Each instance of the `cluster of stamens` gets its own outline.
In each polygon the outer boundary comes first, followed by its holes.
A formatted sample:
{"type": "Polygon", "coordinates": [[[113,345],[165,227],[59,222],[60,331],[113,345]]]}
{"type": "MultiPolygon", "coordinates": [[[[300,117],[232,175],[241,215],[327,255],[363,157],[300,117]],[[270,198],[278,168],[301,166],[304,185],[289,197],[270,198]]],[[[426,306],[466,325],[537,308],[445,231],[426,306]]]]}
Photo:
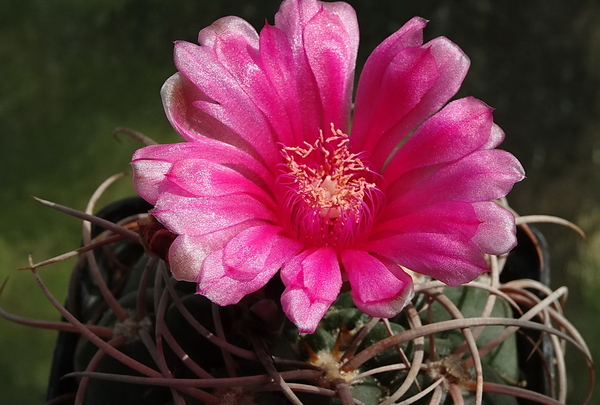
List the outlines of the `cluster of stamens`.
{"type": "Polygon", "coordinates": [[[283,189],[291,227],[298,236],[312,245],[318,246],[329,245],[333,246],[348,245],[371,224],[382,199],[382,195],[375,182],[377,175],[366,165],[358,154],[351,153],[348,148],[349,137],[331,125],[332,136],[325,137],[322,131],[314,144],[305,143],[304,147],[282,147],[282,154],[285,160],[278,183],[283,189]]]}

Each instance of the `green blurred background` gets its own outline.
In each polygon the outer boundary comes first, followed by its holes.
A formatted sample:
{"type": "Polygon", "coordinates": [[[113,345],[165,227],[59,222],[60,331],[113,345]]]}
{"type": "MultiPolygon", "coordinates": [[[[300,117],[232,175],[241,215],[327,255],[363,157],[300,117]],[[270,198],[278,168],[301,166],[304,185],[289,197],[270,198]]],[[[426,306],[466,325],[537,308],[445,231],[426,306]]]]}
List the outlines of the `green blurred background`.
{"type": "MultiPolygon", "coordinates": [[[[14,269],[26,264],[30,252],[36,262],[79,246],[80,222],[33,202],[31,194],[82,210],[97,185],[113,173],[129,170],[129,158],[138,145],[127,137],[114,138],[111,131],[119,125],[136,129],[161,142],[174,142],[178,139],[163,115],[159,89],[165,79],[174,72],[171,41],[178,39],[194,41],[199,30],[221,16],[233,14],[244,17],[259,29],[276,11],[280,1],[228,0],[213,1],[195,0],[0,0],[0,280],[10,277],[0,302],[5,310],[24,316],[54,320],[59,316],[43,296],[28,272],[14,269]]],[[[415,14],[431,20],[426,32],[427,39],[444,34],[462,47],[472,60],[472,68],[459,95],[474,95],[496,108],[495,119],[508,135],[503,147],[516,155],[526,168],[528,178],[516,186],[509,199],[519,213],[559,215],[579,224],[588,234],[588,242],[581,242],[573,232],[559,226],[541,226],[549,241],[552,255],[553,287],[566,284],[571,290],[566,316],[579,328],[600,362],[600,321],[600,124],[600,7],[595,0],[529,0],[525,1],[457,0],[358,0],[349,2],[357,9],[361,30],[360,64],[377,44],[415,14]]],[[[56,334],[0,320],[0,404],[42,404],[56,334]]],[[[582,403],[588,384],[582,357],[569,348],[570,384],[569,403],[582,403]]],[[[57,298],[63,301],[72,260],[39,271],[57,298]]],[[[111,188],[103,202],[134,193],[127,178],[111,188]]]]}

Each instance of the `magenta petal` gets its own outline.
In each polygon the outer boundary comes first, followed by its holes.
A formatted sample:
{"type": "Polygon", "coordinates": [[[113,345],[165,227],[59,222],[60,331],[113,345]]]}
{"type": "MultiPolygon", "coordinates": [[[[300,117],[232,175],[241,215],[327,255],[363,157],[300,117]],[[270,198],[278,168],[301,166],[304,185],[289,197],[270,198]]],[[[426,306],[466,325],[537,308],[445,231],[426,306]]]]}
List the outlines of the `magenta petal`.
{"type": "Polygon", "coordinates": [[[267,184],[271,182],[273,178],[272,174],[254,158],[231,145],[211,139],[203,137],[194,142],[160,145],[152,145],[137,150],[133,156],[131,164],[133,168],[134,185],[138,194],[154,205],[160,194],[168,188],[171,183],[165,176],[171,169],[174,163],[181,160],[203,158],[219,164],[231,166],[246,177],[252,179],[262,179],[267,184]]]}
{"type": "Polygon", "coordinates": [[[375,167],[380,168],[397,145],[422,121],[443,106],[457,91],[468,70],[469,60],[457,46],[445,38],[437,38],[422,46],[422,29],[425,24],[424,20],[414,18],[379,46],[368,59],[362,72],[357,91],[352,146],[355,151],[366,150],[372,152],[375,167]],[[419,55],[418,50],[427,52],[419,55]]]}
{"type": "Polygon", "coordinates": [[[241,193],[248,193],[260,198],[264,201],[268,201],[272,199],[266,192],[255,183],[251,181],[238,172],[226,166],[204,159],[188,159],[175,162],[169,171],[166,175],[167,179],[192,195],[200,197],[215,196],[220,196],[241,193]]]}
{"type": "Polygon", "coordinates": [[[166,180],[165,176],[172,166],[172,162],[147,160],[138,160],[136,161],[132,161],[133,173],[133,179],[134,187],[138,195],[140,196],[148,202],[154,205],[164,190],[170,186],[166,180]]]}
{"type": "MultiPolygon", "coordinates": [[[[207,138],[235,147],[238,151],[251,156],[257,160],[264,161],[262,154],[254,147],[255,142],[250,142],[228,125],[227,111],[205,94],[193,83],[181,73],[176,73],[166,81],[161,90],[161,95],[166,115],[174,129],[186,140],[192,142],[206,142],[207,138]],[[211,105],[215,111],[210,109],[211,105]]],[[[262,128],[259,133],[270,133],[262,128]]],[[[237,110],[237,115],[243,112],[237,110]]]]}
{"type": "Polygon", "coordinates": [[[476,244],[481,252],[491,254],[501,255],[507,253],[516,245],[515,222],[513,214],[509,211],[501,207],[497,203],[489,201],[471,204],[457,201],[447,201],[430,206],[406,215],[380,222],[374,230],[373,240],[383,238],[391,233],[402,234],[418,233],[454,235],[463,239],[466,245],[472,242],[476,244]]]}
{"type": "Polygon", "coordinates": [[[356,104],[351,144],[354,151],[358,152],[365,149],[365,144],[373,134],[369,128],[379,119],[378,110],[371,105],[378,101],[381,94],[383,77],[393,59],[404,49],[411,47],[418,47],[422,45],[423,37],[423,30],[427,21],[416,16],[380,44],[369,57],[363,68],[359,81],[356,98],[356,104]]]}
{"type": "MultiPolygon", "coordinates": [[[[303,139],[312,143],[318,135],[318,129],[328,128],[331,123],[343,131],[347,131],[355,60],[358,44],[358,28],[354,11],[348,4],[340,2],[330,3],[311,0],[301,1],[289,0],[283,2],[275,18],[275,28],[287,37],[291,52],[283,52],[284,61],[278,66],[280,71],[285,69],[288,76],[291,67],[293,80],[297,87],[291,94],[295,94],[298,101],[298,110],[303,123],[303,139]]],[[[272,36],[271,39],[278,39],[278,44],[282,44],[281,36],[272,36]]],[[[270,65],[276,59],[272,56],[266,59],[270,65]]],[[[277,31],[270,29],[271,35],[277,31]]]]}
{"type": "Polygon", "coordinates": [[[298,328],[301,333],[313,333],[321,319],[327,310],[336,299],[341,289],[342,281],[339,263],[335,251],[329,247],[311,248],[304,251],[285,264],[281,271],[281,276],[286,288],[281,298],[283,309],[287,316],[298,328]]]}
{"type": "MultiPolygon", "coordinates": [[[[299,58],[305,53],[303,48],[313,45],[305,43],[303,35],[306,31],[307,24],[319,13],[324,13],[331,17],[335,16],[336,20],[330,19],[329,22],[335,21],[336,28],[342,32],[342,35],[347,35],[347,43],[350,48],[358,48],[359,34],[355,11],[349,4],[342,2],[323,2],[315,0],[284,0],[275,16],[275,26],[281,30],[290,40],[294,52],[295,58],[299,58]]],[[[332,27],[323,27],[313,26],[313,29],[323,30],[326,32],[332,27]]]]}
{"type": "Polygon", "coordinates": [[[418,107],[421,100],[432,89],[439,74],[435,59],[429,50],[418,47],[410,47],[400,50],[382,75],[382,86],[374,97],[366,99],[361,94],[361,84],[360,80],[357,95],[352,140],[359,139],[363,132],[368,133],[363,149],[370,152],[376,169],[380,169],[395,146],[417,125],[418,121],[410,118],[411,113],[418,107]],[[375,111],[370,122],[366,121],[362,114],[370,109],[375,111]]]}
{"type": "Polygon", "coordinates": [[[201,141],[206,137],[215,139],[237,147],[256,158],[261,155],[245,140],[231,128],[208,113],[198,108],[196,104],[202,101],[213,103],[216,102],[205,94],[193,83],[181,73],[176,73],[167,80],[161,89],[161,95],[166,115],[174,129],[187,141],[201,141]]]}
{"type": "Polygon", "coordinates": [[[358,309],[374,317],[389,318],[398,314],[412,298],[414,294],[412,278],[407,274],[396,264],[385,258],[376,258],[363,250],[346,250],[341,253],[341,260],[352,288],[351,292],[354,302],[358,309]]]}
{"type": "Polygon", "coordinates": [[[262,67],[280,101],[291,128],[288,139],[279,136],[280,141],[287,145],[300,145],[305,138],[305,134],[314,133],[318,126],[317,117],[301,116],[302,109],[307,102],[314,103],[313,99],[309,101],[303,99],[307,94],[299,94],[296,74],[291,45],[287,36],[279,29],[267,24],[260,32],[260,54],[262,67]]]}
{"type": "Polygon", "coordinates": [[[503,130],[497,125],[493,123],[492,127],[488,141],[480,148],[483,149],[492,149],[500,145],[504,139],[505,138],[505,134],[503,130]]]}
{"type": "MultiPolygon", "coordinates": [[[[215,239],[209,240],[214,243],[207,243],[203,236],[197,236],[179,235],[172,244],[169,250],[169,267],[175,279],[183,281],[196,282],[203,262],[210,253],[215,249],[214,244],[220,248],[223,243],[215,239]]],[[[231,234],[228,239],[233,236],[231,234]]]]}
{"type": "MultiPolygon", "coordinates": [[[[279,142],[290,145],[294,142],[294,132],[290,124],[290,118],[281,97],[290,98],[289,91],[277,92],[271,83],[268,71],[264,67],[259,57],[259,37],[251,26],[245,21],[236,17],[224,17],[200,32],[199,40],[201,44],[210,46],[215,52],[217,59],[236,80],[248,98],[265,116],[279,142]]],[[[294,82],[285,83],[286,88],[294,87],[294,82]]]]}
{"type": "Polygon", "coordinates": [[[258,46],[258,34],[252,25],[242,18],[235,16],[227,16],[219,19],[209,26],[203,29],[199,32],[198,39],[199,44],[213,48],[218,47],[220,42],[225,42],[232,37],[239,38],[250,47],[256,49],[258,46]]]}
{"type": "Polygon", "coordinates": [[[263,287],[280,268],[283,263],[295,255],[302,248],[297,241],[279,235],[281,228],[270,225],[265,225],[246,229],[230,240],[223,249],[212,252],[205,260],[198,278],[198,293],[204,295],[219,305],[229,305],[236,304],[245,296],[263,287]]]}
{"type": "Polygon", "coordinates": [[[463,237],[453,234],[418,233],[410,233],[393,235],[379,240],[375,240],[367,244],[364,249],[370,252],[378,253],[413,271],[433,277],[451,286],[456,286],[471,281],[484,272],[488,270],[482,253],[477,245],[471,241],[466,241],[463,237]]]}
{"type": "MultiPolygon", "coordinates": [[[[437,68],[435,81],[419,101],[417,105],[399,121],[395,125],[377,144],[372,151],[373,155],[378,157],[375,163],[379,166],[385,162],[387,158],[405,137],[411,131],[425,119],[441,108],[458,90],[469,68],[470,61],[460,48],[446,38],[442,37],[432,40],[422,47],[428,50],[435,61],[437,68]]],[[[420,73],[427,75],[428,68],[420,73]]]]}
{"type": "Polygon", "coordinates": [[[316,14],[306,25],[304,32],[304,47],[310,68],[316,81],[322,107],[322,115],[320,128],[327,128],[332,122],[339,129],[346,133],[349,124],[353,82],[358,43],[358,28],[354,10],[348,5],[344,3],[335,4],[335,11],[341,11],[342,15],[330,12],[329,8],[330,3],[323,3],[324,10],[316,14]]]}
{"type": "Polygon", "coordinates": [[[472,240],[478,245],[482,252],[490,254],[499,255],[507,253],[515,247],[517,243],[515,221],[514,215],[494,202],[483,202],[472,204],[478,218],[481,222],[475,235],[472,240]]]}
{"type": "Polygon", "coordinates": [[[389,203],[386,207],[385,217],[392,217],[409,213],[439,202],[446,201],[480,202],[505,197],[512,188],[514,184],[524,178],[524,171],[518,160],[511,154],[502,150],[479,150],[453,163],[447,165],[433,172],[428,168],[407,173],[390,186],[387,193],[389,203]]]}
{"type": "Polygon", "coordinates": [[[390,184],[403,174],[411,170],[422,167],[443,164],[457,160],[479,149],[489,141],[493,122],[492,109],[484,103],[472,97],[468,97],[451,102],[440,111],[423,123],[417,130],[398,150],[390,162],[385,168],[384,175],[390,184]]]}
{"type": "Polygon", "coordinates": [[[302,47],[302,32],[306,24],[321,8],[321,2],[316,0],[286,0],[282,2],[278,11],[275,15],[275,25],[285,33],[293,42],[294,48],[302,47]]]}
{"type": "Polygon", "coordinates": [[[409,233],[413,232],[420,233],[452,234],[461,235],[465,240],[469,240],[474,237],[482,221],[481,221],[472,204],[460,201],[445,201],[424,208],[406,215],[392,217],[388,219],[382,219],[373,230],[375,240],[378,234],[385,234],[386,232],[403,233],[409,233]]]}
{"type": "Polygon", "coordinates": [[[198,235],[209,233],[233,226],[254,219],[267,220],[276,223],[277,219],[274,213],[261,201],[254,197],[247,194],[238,194],[215,197],[197,197],[181,194],[182,190],[171,189],[162,193],[157,201],[153,215],[172,232],[177,234],[198,235]]]}
{"type": "Polygon", "coordinates": [[[212,252],[222,248],[235,236],[245,229],[255,226],[264,224],[260,221],[247,221],[231,227],[197,236],[184,235],[179,235],[172,244],[169,250],[169,267],[174,277],[178,280],[197,282],[204,261],[212,252]]]}
{"type": "MultiPolygon", "coordinates": [[[[276,147],[276,139],[266,118],[260,109],[246,93],[247,87],[242,86],[240,82],[243,78],[237,76],[237,71],[231,72],[223,65],[215,51],[207,46],[200,46],[185,42],[177,42],[175,46],[175,62],[180,72],[197,88],[196,92],[205,95],[194,100],[194,93],[189,94],[183,93],[178,97],[186,103],[183,107],[192,117],[196,115],[201,122],[209,122],[212,133],[206,135],[231,143],[236,142],[236,146],[259,154],[268,163],[275,164],[280,157],[276,147]],[[195,112],[190,104],[198,110],[195,112]],[[212,123],[211,118],[218,122],[212,123]],[[215,81],[216,76],[219,80],[215,81]]],[[[165,102],[167,108],[181,108],[181,103],[170,106],[165,102]]],[[[180,92],[184,91],[189,87],[180,87],[180,92]]],[[[234,63],[246,63],[242,60],[234,63]]]]}

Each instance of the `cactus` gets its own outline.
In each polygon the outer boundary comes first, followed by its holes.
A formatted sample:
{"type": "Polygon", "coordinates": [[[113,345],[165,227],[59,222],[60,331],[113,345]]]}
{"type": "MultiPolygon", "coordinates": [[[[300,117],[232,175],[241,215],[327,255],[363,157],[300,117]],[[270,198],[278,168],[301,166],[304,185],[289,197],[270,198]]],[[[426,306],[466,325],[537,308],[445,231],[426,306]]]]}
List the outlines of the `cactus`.
{"type": "Polygon", "coordinates": [[[527,224],[534,221],[557,222],[579,229],[559,219],[539,216],[518,218],[520,245],[509,254],[516,242],[514,218],[504,198],[525,173],[515,156],[496,148],[504,137],[485,102],[469,97],[451,101],[467,73],[469,60],[459,47],[442,36],[423,44],[424,18],[413,17],[372,52],[361,72],[354,100],[352,94],[359,35],[356,14],[350,5],[312,0],[284,0],[272,26],[268,22],[260,33],[239,17],[225,17],[199,32],[199,44],[176,41],[175,60],[178,72],[166,80],[161,93],[167,116],[186,143],[158,145],[134,131],[125,131],[147,144],[132,156],[134,187],[155,209],[138,197],[119,201],[93,215],[95,204],[105,188],[122,175],[113,176],[98,189],[84,213],[46,201],[38,201],[84,220],[83,247],[58,257],[26,267],[63,318],[60,322],[37,321],[0,311],[9,320],[60,331],[47,396],[50,404],[386,404],[553,404],[566,402],[565,343],[581,351],[593,377],[591,354],[578,332],[562,315],[567,288],[548,289],[544,240],[527,224]],[[47,288],[36,269],[71,256],[80,256],[71,278],[67,303],[61,305],[47,288]],[[255,260],[237,260],[239,256],[267,246],[255,260]],[[410,273],[404,266],[442,281],[410,273]]]}
{"type": "MultiPolygon", "coordinates": [[[[80,254],[72,273],[68,301],[63,307],[46,288],[36,269],[59,259],[28,265],[46,295],[63,316],[63,321],[45,325],[60,330],[47,397],[51,404],[292,404],[485,404],[566,403],[565,342],[573,345],[582,352],[592,371],[590,352],[582,338],[561,313],[566,291],[564,287],[551,291],[544,283],[533,279],[519,279],[518,274],[530,274],[537,278],[546,273],[543,240],[525,224],[529,221],[552,218],[520,217],[519,246],[507,257],[488,256],[490,273],[462,287],[450,287],[423,277],[416,279],[414,300],[396,317],[389,319],[372,318],[357,309],[347,291],[332,305],[313,334],[301,335],[281,310],[279,298],[283,287],[276,278],[237,305],[219,307],[195,292],[194,284],[172,280],[167,264],[162,258],[172,236],[148,216],[149,205],[137,197],[116,202],[92,216],[93,203],[85,213],[41,201],[92,223],[83,233],[84,246],[69,255],[80,254]]],[[[28,323],[26,319],[1,312],[6,317],[28,323]]]]}

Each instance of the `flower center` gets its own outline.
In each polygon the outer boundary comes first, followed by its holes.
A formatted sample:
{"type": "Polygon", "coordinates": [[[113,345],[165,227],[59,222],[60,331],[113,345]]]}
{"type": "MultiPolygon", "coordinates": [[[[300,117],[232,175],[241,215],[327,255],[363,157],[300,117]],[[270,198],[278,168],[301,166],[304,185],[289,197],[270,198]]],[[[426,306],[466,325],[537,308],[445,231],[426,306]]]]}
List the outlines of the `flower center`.
{"type": "Polygon", "coordinates": [[[283,147],[281,151],[284,159],[278,180],[284,207],[287,211],[290,227],[297,238],[302,240],[310,246],[331,246],[341,249],[349,247],[370,229],[383,200],[383,195],[376,183],[378,177],[363,161],[360,155],[351,153],[348,149],[349,137],[331,125],[332,136],[325,138],[322,131],[314,144],[305,143],[305,147],[283,147]]]}

